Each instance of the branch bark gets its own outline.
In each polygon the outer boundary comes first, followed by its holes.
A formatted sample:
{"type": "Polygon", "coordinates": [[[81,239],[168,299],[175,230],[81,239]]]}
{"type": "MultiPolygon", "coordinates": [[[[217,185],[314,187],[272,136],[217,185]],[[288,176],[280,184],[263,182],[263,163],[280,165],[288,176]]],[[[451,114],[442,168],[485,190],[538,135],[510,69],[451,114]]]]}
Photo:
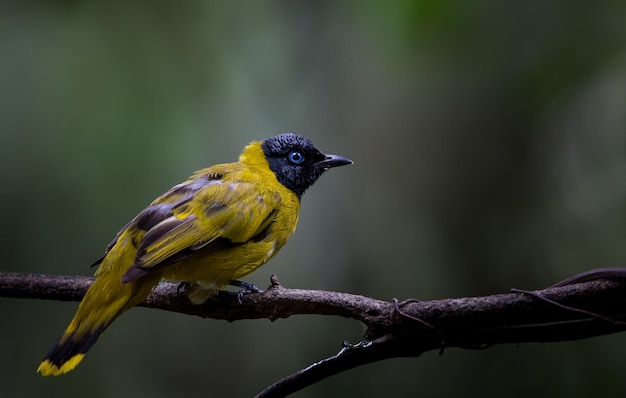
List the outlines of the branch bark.
{"type": "MultiPolygon", "coordinates": [[[[336,373],[371,362],[394,357],[420,356],[423,352],[451,347],[482,349],[495,344],[533,342],[549,342],[573,340],[608,334],[626,330],[626,269],[616,268],[619,272],[612,274],[605,271],[579,278],[574,277],[552,287],[527,293],[519,292],[486,296],[427,301],[412,300],[387,302],[358,295],[316,290],[289,289],[281,286],[276,276],[272,276],[270,286],[265,292],[244,295],[239,303],[236,293],[223,292],[202,305],[192,305],[185,295],[179,293],[177,284],[164,282],[158,285],[153,292],[140,306],[229,321],[264,318],[272,320],[296,315],[311,314],[341,316],[361,321],[367,328],[362,342],[353,346],[346,343],[338,354],[310,366],[276,383],[260,393],[259,397],[284,396],[336,373]],[[598,278],[616,278],[595,280],[594,275],[598,278]]],[[[94,279],[89,277],[48,275],[0,272],[0,296],[8,297],[71,301],[80,301],[94,279]]]]}

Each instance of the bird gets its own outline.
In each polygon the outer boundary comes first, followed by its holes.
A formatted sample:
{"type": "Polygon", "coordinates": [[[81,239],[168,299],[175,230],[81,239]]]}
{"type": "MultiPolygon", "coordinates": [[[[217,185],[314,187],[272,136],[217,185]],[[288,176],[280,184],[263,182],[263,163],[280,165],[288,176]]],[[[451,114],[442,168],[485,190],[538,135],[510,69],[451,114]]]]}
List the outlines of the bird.
{"type": "Polygon", "coordinates": [[[324,154],[308,139],[296,133],[285,133],[260,141],[253,141],[244,148],[237,162],[216,165],[197,171],[187,180],[159,196],[121,229],[105,249],[104,255],[92,264],[97,267],[94,281],[83,298],[73,318],[62,335],[40,363],[37,372],[45,376],[57,376],[73,370],[110,324],[121,314],[144,300],[161,280],[179,281],[191,287],[185,291],[193,304],[201,304],[214,294],[230,285],[239,286],[247,290],[260,290],[253,285],[239,280],[257,269],[275,255],[286,243],[295,230],[298,219],[302,194],[328,169],[354,163],[350,159],[337,155],[324,154]]]}

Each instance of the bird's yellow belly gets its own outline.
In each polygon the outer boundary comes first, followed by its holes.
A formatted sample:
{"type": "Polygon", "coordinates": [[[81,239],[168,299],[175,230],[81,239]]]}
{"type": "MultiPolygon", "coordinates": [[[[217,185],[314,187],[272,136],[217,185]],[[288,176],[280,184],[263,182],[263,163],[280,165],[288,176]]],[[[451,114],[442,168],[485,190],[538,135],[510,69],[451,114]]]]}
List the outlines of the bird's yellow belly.
{"type": "Polygon", "coordinates": [[[259,241],[261,242],[248,242],[233,248],[214,252],[204,255],[200,254],[164,268],[162,276],[163,279],[199,283],[204,286],[211,286],[217,289],[222,289],[231,281],[244,277],[254,271],[270,259],[278,250],[276,242],[259,241]]]}

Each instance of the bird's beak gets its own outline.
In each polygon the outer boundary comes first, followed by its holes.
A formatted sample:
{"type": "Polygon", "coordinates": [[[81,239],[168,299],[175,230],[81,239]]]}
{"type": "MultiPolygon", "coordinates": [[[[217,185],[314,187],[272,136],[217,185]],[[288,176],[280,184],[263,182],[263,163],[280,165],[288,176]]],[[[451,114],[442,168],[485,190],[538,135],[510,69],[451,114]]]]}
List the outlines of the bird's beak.
{"type": "Polygon", "coordinates": [[[316,169],[321,169],[325,171],[331,168],[351,164],[353,164],[353,161],[347,158],[337,155],[324,155],[326,156],[324,160],[318,162],[313,165],[316,169]]]}

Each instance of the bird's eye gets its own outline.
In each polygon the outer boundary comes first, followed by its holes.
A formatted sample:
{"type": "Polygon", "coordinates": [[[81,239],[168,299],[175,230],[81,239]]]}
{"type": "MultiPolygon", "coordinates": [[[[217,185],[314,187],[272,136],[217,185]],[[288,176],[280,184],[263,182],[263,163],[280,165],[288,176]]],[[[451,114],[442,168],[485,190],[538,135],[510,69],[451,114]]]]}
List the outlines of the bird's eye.
{"type": "Polygon", "coordinates": [[[300,152],[296,151],[292,151],[288,156],[289,161],[294,164],[301,164],[304,160],[305,159],[304,155],[300,152]]]}

